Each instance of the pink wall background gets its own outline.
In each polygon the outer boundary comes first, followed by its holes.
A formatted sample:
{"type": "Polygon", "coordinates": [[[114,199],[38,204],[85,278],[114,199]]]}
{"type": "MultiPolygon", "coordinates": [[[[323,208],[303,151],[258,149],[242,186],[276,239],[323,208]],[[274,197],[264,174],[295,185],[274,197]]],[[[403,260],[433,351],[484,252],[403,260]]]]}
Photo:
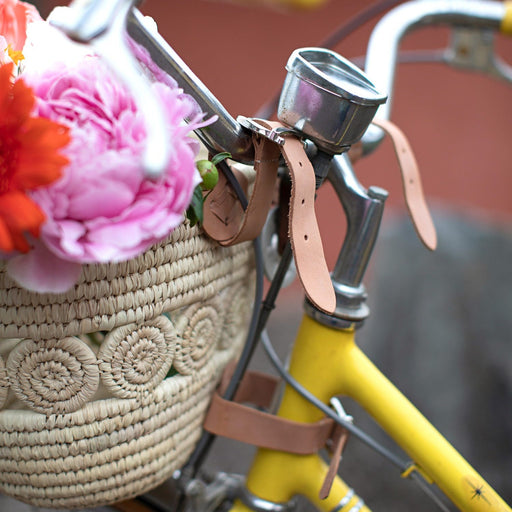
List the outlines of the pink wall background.
{"type": "MultiPolygon", "coordinates": [[[[441,203],[464,211],[471,215],[485,216],[498,221],[508,219],[512,213],[511,191],[512,187],[512,87],[493,79],[474,74],[462,73],[438,64],[407,64],[400,67],[397,74],[393,114],[393,119],[408,135],[419,162],[425,191],[432,206],[441,203]]],[[[163,36],[235,117],[239,114],[251,115],[280,88],[285,74],[284,66],[292,50],[302,46],[315,46],[342,23],[371,3],[367,0],[330,0],[322,7],[310,12],[292,12],[265,7],[248,7],[242,2],[207,0],[145,0],[140,9],[155,18],[163,36]]],[[[390,193],[387,216],[404,206],[399,175],[390,144],[385,142],[379,151],[358,165],[358,176],[365,186],[376,185],[386,188],[390,193]]],[[[405,48],[442,48],[448,40],[448,31],[441,28],[423,30],[406,37],[405,48]]],[[[370,32],[376,20],[372,20],[335,49],[346,57],[351,58],[363,55],[370,32]]],[[[341,210],[333,203],[331,191],[325,189],[320,195],[317,212],[325,224],[323,229],[325,233],[333,226],[339,230],[341,210]]],[[[502,55],[512,60],[512,41],[499,35],[498,46],[502,55]]],[[[328,256],[332,260],[342,237],[324,237],[328,256]]]]}
{"type": "MultiPolygon", "coordinates": [[[[408,135],[420,165],[425,191],[432,205],[443,203],[475,215],[484,215],[494,220],[505,220],[512,214],[511,192],[512,188],[512,87],[493,79],[475,74],[461,73],[438,64],[405,64],[397,72],[393,119],[408,135]]],[[[323,7],[310,12],[292,12],[260,7],[248,7],[239,3],[207,0],[167,1],[146,0],[141,10],[155,18],[164,37],[234,116],[240,114],[251,115],[280,88],[285,74],[284,66],[292,50],[302,46],[315,46],[342,23],[371,3],[367,0],[330,0],[323,7]]],[[[378,152],[357,166],[358,176],[364,185],[379,185],[389,190],[388,215],[395,209],[404,208],[398,169],[390,144],[386,142],[378,152]]],[[[326,236],[331,227],[339,230],[341,210],[333,203],[331,191],[327,190],[320,195],[318,206],[319,216],[328,224],[323,227],[327,255],[334,259],[342,237],[326,236]]],[[[447,29],[423,29],[404,40],[406,48],[443,48],[448,40],[447,29]]],[[[350,58],[363,55],[374,20],[360,29],[334,50],[350,58]]],[[[512,58],[512,41],[500,35],[497,42],[502,56],[512,58]]]]}

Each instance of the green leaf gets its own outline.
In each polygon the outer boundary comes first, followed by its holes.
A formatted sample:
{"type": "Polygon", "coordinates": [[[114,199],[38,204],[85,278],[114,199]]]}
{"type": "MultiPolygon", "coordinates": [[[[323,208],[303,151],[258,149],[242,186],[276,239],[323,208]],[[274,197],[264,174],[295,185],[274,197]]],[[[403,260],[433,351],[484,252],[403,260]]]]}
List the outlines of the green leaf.
{"type": "Polygon", "coordinates": [[[186,215],[189,220],[191,225],[202,224],[204,216],[203,215],[203,197],[202,190],[199,184],[194,190],[191,202],[187,210],[186,215]]]}
{"type": "Polygon", "coordinates": [[[224,160],[232,157],[232,155],[228,152],[222,152],[217,154],[212,157],[211,162],[215,165],[216,165],[224,160]]]}

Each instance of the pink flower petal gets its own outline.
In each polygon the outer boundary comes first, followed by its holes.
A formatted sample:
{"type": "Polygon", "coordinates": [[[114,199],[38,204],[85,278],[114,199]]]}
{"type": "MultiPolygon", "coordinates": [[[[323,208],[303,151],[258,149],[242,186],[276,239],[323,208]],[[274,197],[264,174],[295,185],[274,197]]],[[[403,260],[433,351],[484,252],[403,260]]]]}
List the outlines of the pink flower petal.
{"type": "Polygon", "coordinates": [[[89,220],[98,217],[103,217],[112,218],[122,213],[125,208],[132,204],[135,195],[127,185],[122,182],[115,182],[107,180],[97,180],[97,187],[83,188],[80,193],[74,195],[74,200],[69,207],[68,213],[71,218],[78,220],[89,220]]]}
{"type": "MultiPolygon", "coordinates": [[[[60,62],[32,70],[28,65],[22,76],[33,88],[37,97],[35,114],[69,125],[73,140],[64,152],[69,161],[62,178],[50,186],[32,191],[32,197],[40,206],[48,219],[41,229],[40,244],[30,254],[13,259],[10,274],[25,286],[42,291],[63,291],[79,278],[80,263],[121,261],[134,257],[165,237],[181,222],[200,177],[195,167],[195,160],[199,149],[197,141],[190,137],[191,131],[212,121],[204,121],[195,102],[171,81],[152,84],[154,94],[160,99],[167,124],[168,143],[171,159],[163,177],[157,183],[145,180],[141,157],[145,143],[145,123],[133,99],[98,58],[91,56],[81,56],[64,64],[60,62]]],[[[147,67],[153,71],[153,67],[148,60],[147,67]]]]}
{"type": "Polygon", "coordinates": [[[15,257],[9,260],[7,264],[7,274],[21,286],[29,290],[41,293],[60,293],[65,292],[71,288],[79,279],[81,271],[81,265],[79,264],[60,259],[52,253],[42,243],[36,243],[34,249],[27,253],[15,257]]]}

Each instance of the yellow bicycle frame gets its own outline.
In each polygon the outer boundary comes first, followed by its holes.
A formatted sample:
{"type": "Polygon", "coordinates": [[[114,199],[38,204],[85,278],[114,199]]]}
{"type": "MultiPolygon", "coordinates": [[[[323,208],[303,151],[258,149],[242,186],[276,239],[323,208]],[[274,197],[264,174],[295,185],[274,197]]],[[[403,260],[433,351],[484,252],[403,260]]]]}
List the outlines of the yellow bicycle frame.
{"type": "MultiPolygon", "coordinates": [[[[340,395],[349,396],[359,403],[408,454],[414,462],[413,468],[419,472],[430,482],[435,483],[462,511],[511,511],[509,507],[483,479],[400,392],[388,380],[363,353],[355,343],[353,330],[339,330],[327,327],[306,316],[302,322],[292,354],[289,371],[294,378],[326,404],[333,396],[340,395]]],[[[259,449],[247,480],[248,490],[255,495],[269,501],[283,503],[289,501],[296,494],[305,495],[319,510],[329,512],[335,511],[368,510],[357,496],[350,498],[348,486],[339,478],[335,480],[329,498],[320,501],[318,494],[328,467],[317,454],[304,456],[259,449]]],[[[314,422],[322,418],[322,413],[287,385],[278,413],[279,416],[302,422],[314,422]]],[[[245,512],[250,510],[240,503],[236,503],[232,511],[245,512]]]]}
{"type": "MultiPolygon", "coordinates": [[[[339,330],[325,326],[305,315],[291,357],[289,372],[296,380],[327,405],[333,396],[342,395],[351,397],[364,408],[415,462],[402,476],[407,477],[411,471],[418,471],[429,483],[435,483],[456,506],[467,512],[512,510],[489,485],[370,361],[355,343],[353,330],[339,330]]],[[[259,449],[247,479],[247,488],[253,495],[272,502],[285,503],[298,493],[305,496],[322,512],[352,512],[369,510],[339,477],[335,479],[329,497],[321,501],[318,496],[328,468],[318,455],[304,456],[259,449]]],[[[287,385],[278,413],[280,417],[303,422],[317,422],[323,414],[287,385]]],[[[503,34],[512,35],[512,1],[505,2],[506,10],[500,29],[503,34]]],[[[249,512],[248,508],[238,501],[231,512],[249,512]]]]}

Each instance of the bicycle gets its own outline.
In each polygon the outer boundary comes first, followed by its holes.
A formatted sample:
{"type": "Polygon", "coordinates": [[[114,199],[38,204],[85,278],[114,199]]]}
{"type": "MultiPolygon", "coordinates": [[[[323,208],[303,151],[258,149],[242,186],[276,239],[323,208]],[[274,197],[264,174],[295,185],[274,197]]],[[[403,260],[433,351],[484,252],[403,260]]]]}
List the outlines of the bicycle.
{"type": "MultiPolygon", "coordinates": [[[[311,318],[306,317],[298,337],[289,374],[300,380],[304,387],[327,403],[332,397],[347,391],[368,407],[411,453],[416,462],[410,465],[378,447],[374,446],[399,467],[403,476],[431,475],[458,506],[465,510],[477,510],[491,502],[496,503],[496,510],[507,510],[506,506],[466,464],[413,409],[409,408],[397,392],[374,368],[353,343],[353,327],[363,319],[367,313],[361,280],[370,255],[357,246],[372,247],[386,194],[377,189],[367,191],[359,185],[345,156],[335,158],[334,186],[340,195],[349,193],[355,211],[347,207],[347,213],[354,224],[348,229],[357,242],[344,245],[344,252],[333,275],[338,284],[339,297],[345,291],[345,302],[335,322],[341,331],[333,329],[333,316],[321,311],[310,302],[307,307],[311,318]],[[370,208],[371,226],[366,233],[357,222],[361,209],[370,208]],[[336,370],[350,364],[352,356],[355,367],[347,366],[342,388],[336,374],[336,370]],[[309,347],[309,340],[322,337],[322,346],[309,347]],[[361,260],[354,266],[346,266],[349,259],[347,253],[361,260]],[[450,467],[438,469],[438,464],[440,459],[447,459],[450,467]],[[421,444],[428,444],[431,454],[424,454],[421,444]],[[326,359],[325,345],[331,345],[330,357],[326,359]],[[400,423],[408,423],[413,437],[406,430],[400,423]],[[453,473],[460,475],[458,484],[454,484],[453,473]],[[319,373],[326,377],[321,384],[317,379],[319,373]],[[342,276],[347,273],[351,277],[348,281],[342,276]],[[432,451],[437,462],[431,463],[432,451]],[[339,352],[340,342],[344,348],[339,352]]],[[[326,469],[316,455],[294,455],[262,450],[249,475],[250,493],[236,495],[238,482],[230,479],[215,482],[229,498],[238,496],[245,504],[237,501],[232,510],[249,510],[248,506],[255,506],[254,510],[290,510],[289,500],[297,492],[307,487],[307,494],[320,510],[368,510],[340,479],[336,479],[328,497],[322,501],[316,496],[325,476],[326,469]],[[302,480],[306,467],[310,467],[315,480],[309,474],[302,480]],[[269,467],[277,472],[268,477],[269,467]]],[[[334,405],[336,412],[317,403],[313,406],[300,395],[305,392],[292,381],[284,396],[279,414],[290,419],[313,423],[326,414],[337,423],[360,436],[339,404],[334,405]]],[[[251,158],[246,131],[230,119],[218,104],[214,110],[227,123],[213,136],[208,132],[201,135],[204,141],[212,150],[227,149],[238,159],[251,158]],[[231,143],[234,132],[241,139],[231,143]],[[216,137],[228,137],[221,144],[216,137]]],[[[277,137],[282,134],[251,120],[243,119],[244,124],[266,136],[277,137]]],[[[211,112],[212,100],[208,95],[208,104],[203,103],[208,93],[198,84],[193,92],[207,112],[211,112]]],[[[182,74],[187,67],[173,54],[174,73],[182,74]]],[[[374,133],[374,138],[367,143],[367,148],[377,145],[380,135],[374,133]]],[[[504,17],[500,8],[499,14],[492,14],[493,24],[504,17]]],[[[364,75],[357,75],[357,70],[346,67],[354,76],[363,81],[364,75]]],[[[313,135],[315,142],[325,149],[326,142],[313,135]]],[[[149,35],[143,31],[134,36],[138,40],[149,35]]],[[[142,29],[135,19],[132,29],[142,29]]],[[[160,41],[168,58],[170,50],[160,41]]],[[[327,144],[328,151],[335,152],[340,148],[333,148],[327,144]]],[[[199,507],[213,506],[200,501],[199,507]]],[[[181,476],[188,477],[187,466],[181,476]]],[[[307,58],[304,51],[298,58],[307,58]]],[[[392,87],[387,86],[384,90],[392,91],[392,87]]],[[[483,7],[491,4],[477,3],[483,7]]],[[[147,38],[145,44],[152,44],[147,38]]]]}

